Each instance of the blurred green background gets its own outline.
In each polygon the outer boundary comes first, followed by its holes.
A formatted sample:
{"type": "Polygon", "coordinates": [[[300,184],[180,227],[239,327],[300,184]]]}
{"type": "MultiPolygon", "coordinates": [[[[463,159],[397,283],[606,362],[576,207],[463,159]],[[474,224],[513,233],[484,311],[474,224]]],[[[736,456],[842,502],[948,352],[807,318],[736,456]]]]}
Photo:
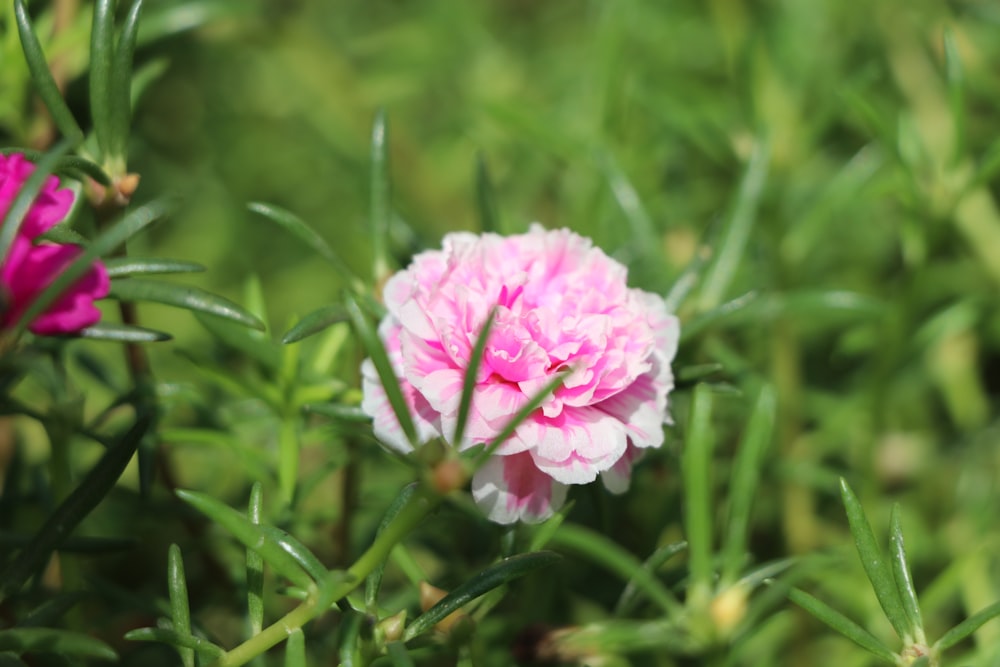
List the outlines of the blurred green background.
{"type": "MultiPolygon", "coordinates": [[[[211,271],[188,280],[242,300],[248,274],[259,276],[275,337],[296,317],[337,299],[342,284],[330,267],[277,227],[246,210],[246,202],[263,201],[287,208],[311,223],[356,272],[368,278],[372,261],[367,229],[370,127],[378,107],[388,111],[395,214],[392,249],[399,265],[450,230],[478,230],[475,183],[477,159],[489,164],[504,232],[523,231],[531,221],[578,230],[631,267],[631,284],[666,293],[700,248],[719,245],[718,231],[737,215],[748,222],[737,271],[721,295],[698,291],[680,307],[687,332],[675,368],[683,379],[714,363],[705,379],[735,391],[717,407],[719,494],[749,408],[743,396],[768,381],[779,391],[779,428],[764,471],[752,540],[756,560],[834,553],[804,574],[808,587],[882,637],[892,637],[854,557],[835,482],[849,478],[883,536],[892,502],[900,502],[916,581],[932,635],[1000,598],[1000,426],[996,418],[1000,384],[1000,214],[995,203],[1000,165],[1000,5],[986,0],[840,2],[836,0],[378,1],[277,0],[226,6],[200,27],[145,44],[137,58],[170,63],[138,104],[131,168],[143,176],[137,200],[171,191],[184,196],[183,212],[142,240],[135,251],[200,261],[211,271]]],[[[689,380],[675,396],[676,429],[637,472],[632,493],[611,503],[613,537],[642,555],[680,535],[677,458],[686,420],[689,380]]],[[[785,603],[763,620],[734,665],[865,665],[868,655],[785,603]]],[[[177,340],[154,349],[154,366],[161,380],[187,382],[193,374],[176,349],[206,350],[211,340],[191,316],[150,306],[141,309],[144,323],[173,332],[177,340]]],[[[538,584],[534,609],[560,609],[550,623],[580,622],[594,616],[588,581],[569,580],[564,594],[538,584]]],[[[430,539],[430,562],[449,567],[447,549],[465,550],[472,562],[496,538],[479,528],[465,541],[455,533],[430,539]]],[[[987,626],[963,650],[969,665],[1000,665],[1000,627],[987,626]]],[[[383,506],[405,473],[380,474],[375,453],[371,456],[371,507],[383,506]]],[[[598,525],[601,513],[583,490],[573,519],[598,525]]],[[[219,465],[197,458],[201,471],[178,481],[183,486],[213,478],[219,465]]],[[[216,480],[239,503],[244,479],[216,480]]],[[[83,86],[70,84],[70,100],[82,105],[83,86]]],[[[650,664],[693,664],[649,656],[650,664]]],[[[23,138],[9,125],[11,144],[23,138]]]]}

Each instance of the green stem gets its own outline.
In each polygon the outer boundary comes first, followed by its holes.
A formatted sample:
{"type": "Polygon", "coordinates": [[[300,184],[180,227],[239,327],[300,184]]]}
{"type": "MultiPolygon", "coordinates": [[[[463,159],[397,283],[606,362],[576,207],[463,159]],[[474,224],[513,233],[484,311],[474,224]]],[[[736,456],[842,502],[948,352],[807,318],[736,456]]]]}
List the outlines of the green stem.
{"type": "Polygon", "coordinates": [[[387,558],[391,551],[441,500],[438,496],[429,494],[426,490],[421,489],[414,495],[413,499],[387,528],[383,530],[372,544],[345,573],[330,573],[338,578],[328,593],[317,588],[312,590],[303,603],[255,636],[231,650],[208,667],[239,667],[278,644],[293,632],[329,609],[330,603],[343,598],[360,585],[368,574],[387,558]]]}
{"type": "Polygon", "coordinates": [[[279,486],[281,491],[282,499],[287,507],[291,507],[294,501],[298,475],[300,448],[297,419],[294,414],[284,414],[280,426],[278,447],[279,455],[279,486]]]}

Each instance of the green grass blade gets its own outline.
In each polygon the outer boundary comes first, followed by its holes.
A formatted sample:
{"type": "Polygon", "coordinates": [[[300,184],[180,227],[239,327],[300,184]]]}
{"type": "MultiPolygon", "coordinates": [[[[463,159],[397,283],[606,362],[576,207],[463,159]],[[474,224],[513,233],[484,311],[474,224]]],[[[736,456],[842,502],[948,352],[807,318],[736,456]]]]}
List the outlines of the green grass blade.
{"type": "Polygon", "coordinates": [[[55,125],[64,136],[76,143],[83,141],[84,134],[65,101],[53,77],[36,34],[31,23],[25,0],[14,0],[14,13],[23,53],[32,79],[39,96],[49,112],[55,125]]]}
{"type": "Polygon", "coordinates": [[[174,630],[163,628],[139,628],[128,632],[124,636],[125,640],[135,641],[158,642],[172,645],[177,648],[179,653],[181,649],[191,649],[208,660],[215,660],[223,656],[225,652],[222,648],[205,639],[189,634],[180,633],[174,630]]]}
{"type": "Polygon", "coordinates": [[[80,174],[87,176],[102,185],[107,186],[111,185],[112,181],[111,177],[107,174],[101,166],[85,158],[73,155],[69,155],[59,159],[56,165],[55,172],[61,174],[66,174],[81,181],[80,174]]]}
{"type": "Polygon", "coordinates": [[[704,269],[712,253],[708,245],[701,243],[678,277],[674,281],[664,299],[668,312],[676,313],[691,293],[701,278],[704,269]]]}
{"type": "Polygon", "coordinates": [[[911,628],[916,641],[922,644],[926,642],[921,613],[918,600],[906,556],[899,512],[899,504],[894,504],[890,520],[890,541],[892,574],[911,628]]]}
{"type": "Polygon", "coordinates": [[[287,551],[285,547],[264,530],[264,526],[255,524],[242,514],[207,495],[191,491],[179,490],[175,493],[183,500],[231,533],[244,545],[260,554],[263,560],[279,574],[306,591],[313,585],[313,580],[301,566],[294,556],[287,551]]]}
{"type": "Polygon", "coordinates": [[[794,602],[824,623],[847,638],[879,657],[893,663],[897,663],[897,656],[886,646],[872,634],[842,614],[808,593],[792,587],[787,596],[794,602]]]}
{"type": "Polygon", "coordinates": [[[90,63],[89,88],[91,116],[103,162],[107,162],[110,155],[110,138],[112,133],[111,88],[111,79],[114,49],[114,0],[95,0],[90,45],[90,63]]]}
{"type": "MultiPolygon", "coordinates": [[[[392,522],[396,517],[410,502],[417,490],[417,483],[414,482],[404,487],[392,502],[386,511],[377,529],[376,536],[382,533],[392,522]]],[[[365,604],[368,609],[373,611],[376,607],[378,594],[380,588],[385,566],[385,559],[372,570],[366,578],[365,585],[365,604]]]]}
{"type": "MultiPolygon", "coordinates": [[[[177,544],[171,544],[168,550],[168,587],[172,626],[174,631],[181,635],[191,635],[191,623],[187,584],[182,556],[180,549],[177,544]]],[[[189,647],[177,647],[184,667],[194,667],[194,650],[189,647]]]]}
{"type": "Polygon", "coordinates": [[[859,500],[842,477],[840,481],[842,498],[860,559],[882,609],[893,628],[906,645],[911,643],[914,635],[914,629],[905,611],[888,562],[884,558],[859,500]]]}
{"type": "Polygon", "coordinates": [[[483,570],[461,584],[417,618],[407,628],[402,639],[405,643],[429,630],[446,617],[475,599],[500,586],[540,568],[548,566],[561,559],[561,555],[552,552],[542,551],[516,555],[505,559],[483,570]]]}
{"type": "Polygon", "coordinates": [[[496,306],[490,310],[477,338],[469,359],[469,364],[464,373],[462,391],[452,441],[453,446],[460,447],[463,439],[469,413],[471,409],[473,394],[476,386],[477,376],[496,316],[496,306]]]}
{"type": "Polygon", "coordinates": [[[36,197],[44,186],[46,180],[52,172],[60,159],[71,149],[74,143],[68,139],[64,139],[35,163],[35,168],[14,199],[0,223],[0,263],[5,261],[22,222],[30,210],[36,197]]]}
{"type": "Polygon", "coordinates": [[[379,109],[375,116],[371,135],[370,214],[370,224],[372,236],[373,258],[373,277],[375,285],[381,285],[390,273],[390,260],[388,246],[391,211],[390,200],[391,196],[388,157],[388,124],[385,109],[379,109]]]}
{"type": "Polygon", "coordinates": [[[81,633],[47,628],[14,628],[0,631],[0,652],[8,651],[18,655],[35,652],[55,653],[69,657],[104,660],[109,661],[117,661],[118,657],[114,650],[102,641],[81,633]]]}
{"type": "Polygon", "coordinates": [[[115,257],[104,261],[105,266],[111,278],[139,275],[152,275],[205,272],[205,266],[197,263],[179,260],[155,258],[115,257]]]}
{"type": "Polygon", "coordinates": [[[687,536],[689,555],[690,585],[689,597],[705,603],[710,596],[714,575],[713,571],[712,538],[713,528],[711,467],[715,440],[711,426],[711,416],[713,400],[711,389],[706,384],[700,384],[695,387],[692,401],[687,435],[681,460],[681,471],[684,484],[685,528],[687,536]]]}
{"type": "Polygon", "coordinates": [[[723,585],[736,581],[744,562],[748,539],[752,504],[756,494],[764,453],[771,440],[776,418],[777,403],[775,393],[771,385],[765,385],[760,391],[733,466],[729,497],[730,503],[726,541],[722,548],[722,577],[723,585]]]}
{"type": "Polygon", "coordinates": [[[326,261],[338,272],[348,285],[355,289],[359,289],[361,284],[359,279],[343,260],[312,227],[299,217],[289,211],[276,206],[260,202],[251,202],[246,206],[249,210],[262,216],[286,230],[326,261]]]}
{"type": "Polygon", "coordinates": [[[320,308],[306,315],[283,335],[281,342],[285,344],[291,344],[323,331],[335,324],[349,320],[349,316],[343,305],[335,304],[320,308]]]}
{"type": "Polygon", "coordinates": [[[151,423],[151,416],[141,414],[133,426],[113,444],[90,470],[80,483],[49,517],[38,531],[34,538],[0,574],[0,598],[6,597],[20,589],[24,582],[46,562],[53,551],[60,545],[111,490],[131,459],[151,423]]]}
{"type": "MultiPolygon", "coordinates": [[[[264,570],[264,562],[261,556],[255,550],[247,548],[246,553],[246,576],[248,612],[248,622],[251,637],[260,633],[263,627],[264,607],[263,596],[264,570]]],[[[255,482],[251,488],[247,514],[248,520],[255,525],[262,525],[262,511],[263,497],[262,486],[260,482],[255,482]]]]}
{"type": "MultiPolygon", "coordinates": [[[[652,576],[658,568],[674,556],[687,548],[687,542],[681,541],[662,546],[655,550],[643,563],[643,569],[652,576]]],[[[637,603],[641,598],[641,589],[632,578],[628,583],[619,598],[614,609],[614,615],[620,617],[631,613],[635,608],[637,603]]]]}
{"type": "Polygon", "coordinates": [[[476,162],[476,191],[477,211],[479,215],[480,229],[484,232],[500,233],[502,228],[499,213],[496,204],[494,190],[487,162],[483,154],[478,154],[476,162]]]}
{"type": "Polygon", "coordinates": [[[416,429],[402,391],[399,380],[396,376],[383,343],[377,332],[352,295],[348,293],[345,297],[346,308],[353,325],[372,361],[377,371],[385,393],[402,430],[410,444],[416,449],[420,444],[416,429]]]}
{"type": "Polygon", "coordinates": [[[298,540],[285,531],[271,525],[260,525],[261,529],[266,536],[290,555],[299,566],[308,573],[313,580],[319,582],[328,579],[330,574],[328,570],[308,548],[298,540]]]}
{"type": "Polygon", "coordinates": [[[173,338],[170,334],[138,326],[99,322],[78,332],[78,337],[94,340],[133,343],[149,343],[166,341],[173,338]]]}
{"type": "Polygon", "coordinates": [[[304,634],[301,629],[297,628],[289,632],[286,642],[284,663],[285,667],[308,667],[305,648],[305,639],[304,634]]]}
{"type": "Polygon", "coordinates": [[[681,605],[663,583],[650,572],[630,553],[607,537],[584,527],[564,523],[555,534],[550,542],[551,546],[566,548],[581,554],[590,560],[607,568],[628,582],[633,583],[645,595],[671,617],[685,613],[681,605]]]}
{"type": "Polygon", "coordinates": [[[15,331],[20,332],[24,331],[32,321],[60,297],[65,291],[90,270],[93,263],[101,256],[116,248],[133,236],[161,219],[169,209],[169,204],[164,200],[158,200],[136,209],[109,227],[96,239],[39,294],[21,316],[15,326],[15,331]]]}
{"type": "Polygon", "coordinates": [[[242,307],[226,298],[196,287],[138,278],[129,278],[112,281],[110,297],[123,301],[149,301],[192,311],[210,314],[263,332],[266,328],[264,323],[242,307]]]}
{"type": "Polygon", "coordinates": [[[302,408],[306,413],[322,415],[338,421],[345,422],[362,423],[371,421],[371,417],[366,413],[357,405],[349,405],[338,403],[310,403],[302,406],[302,408]]]}
{"type": "Polygon", "coordinates": [[[533,552],[541,550],[549,543],[572,509],[576,501],[570,500],[551,517],[542,523],[533,527],[533,532],[529,542],[527,551],[533,552]]]}
{"type": "Polygon", "coordinates": [[[706,272],[699,297],[698,310],[704,312],[712,309],[719,305],[725,297],[746,249],[767,178],[770,155],[770,147],[766,141],[758,140],[746,168],[732,211],[720,237],[720,244],[712,261],[706,272]]]}
{"type": "Polygon", "coordinates": [[[948,91],[948,100],[953,123],[954,141],[952,159],[953,163],[957,163],[964,157],[966,148],[966,120],[967,116],[964,86],[964,70],[955,37],[954,30],[949,27],[944,30],[943,41],[945,65],[945,74],[948,91]]]}
{"type": "Polygon", "coordinates": [[[987,622],[999,616],[1000,616],[1000,602],[997,602],[976,613],[947,632],[936,642],[935,647],[936,651],[944,651],[954,646],[969,636],[987,622]]]}
{"type": "Polygon", "coordinates": [[[123,168],[127,161],[128,140],[132,116],[131,95],[133,58],[138,31],[139,20],[144,0],[133,0],[124,20],[114,52],[109,79],[108,103],[110,117],[108,127],[110,133],[108,143],[111,160],[119,160],[123,168]]]}
{"type": "Polygon", "coordinates": [[[624,214],[630,230],[630,236],[634,247],[638,249],[640,254],[649,254],[656,255],[661,245],[651,218],[645,208],[637,191],[614,156],[609,152],[604,151],[598,155],[598,161],[602,169],[616,201],[624,214]]]}

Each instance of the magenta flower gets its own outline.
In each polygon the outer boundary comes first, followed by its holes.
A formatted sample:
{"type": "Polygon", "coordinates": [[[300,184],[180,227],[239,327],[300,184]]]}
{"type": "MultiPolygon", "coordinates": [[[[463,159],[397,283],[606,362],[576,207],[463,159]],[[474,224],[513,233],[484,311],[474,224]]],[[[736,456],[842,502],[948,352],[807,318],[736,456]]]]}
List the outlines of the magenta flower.
{"type": "MultiPolygon", "coordinates": [[[[37,238],[64,219],[72,206],[74,195],[69,189],[60,189],[57,177],[49,177],[26,215],[0,268],[0,330],[13,326],[36,298],[60,272],[76,259],[83,250],[73,245],[48,243],[34,243],[37,238]]],[[[97,261],[88,272],[28,325],[35,334],[46,335],[74,333],[100,320],[100,312],[92,303],[108,294],[110,283],[106,268],[97,261]]],[[[35,167],[22,155],[0,156],[0,220],[6,215],[12,203],[35,167]]]]}
{"type": "MultiPolygon", "coordinates": [[[[493,306],[498,310],[478,375],[468,422],[460,449],[491,441],[511,418],[559,372],[569,371],[565,381],[498,449],[472,479],[473,497],[490,519],[502,523],[543,521],[563,504],[568,485],[590,483],[599,476],[610,491],[620,493],[628,488],[632,464],[644,449],[662,446],[673,379],[670,366],[678,343],[679,324],[659,296],[626,286],[626,268],[578,235],[564,229],[550,232],[535,224],[528,233],[504,238],[493,234],[452,233],[445,237],[442,250],[418,254],[409,268],[393,276],[385,286],[384,299],[388,314],[378,327],[410,407],[421,440],[453,437],[463,379],[477,337],[493,306]]],[[[411,449],[392,411],[371,360],[363,362],[363,409],[373,417],[376,436],[389,446],[405,453],[411,449]]]]}

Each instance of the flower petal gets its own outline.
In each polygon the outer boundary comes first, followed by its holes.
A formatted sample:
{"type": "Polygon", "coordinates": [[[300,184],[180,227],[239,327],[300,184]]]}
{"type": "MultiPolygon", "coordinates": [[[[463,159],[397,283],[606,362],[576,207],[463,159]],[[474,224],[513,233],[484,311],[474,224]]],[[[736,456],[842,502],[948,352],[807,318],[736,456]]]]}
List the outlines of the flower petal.
{"type": "Polygon", "coordinates": [[[634,463],[643,455],[644,451],[630,445],[623,456],[610,468],[600,473],[601,480],[606,489],[610,492],[616,494],[621,494],[627,491],[630,485],[630,481],[631,473],[634,463]]]}
{"type": "MultiPolygon", "coordinates": [[[[12,245],[6,261],[0,272],[0,280],[10,301],[3,316],[3,324],[10,325],[16,322],[54,278],[78,257],[82,251],[79,247],[71,245],[46,244],[35,246],[25,237],[17,236],[12,245]]],[[[93,302],[108,295],[110,283],[106,268],[99,262],[95,262],[90,269],[41,314],[29,324],[30,331],[40,335],[56,335],[76,332],[99,321],[101,314],[93,302]]]]}
{"type": "Polygon", "coordinates": [[[517,437],[530,448],[531,455],[538,468],[560,482],[567,484],[584,484],[594,481],[599,473],[609,468],[625,453],[627,442],[625,426],[617,419],[599,410],[588,407],[578,408],[566,408],[559,416],[550,419],[536,413],[517,428],[517,437]]]}
{"type": "Polygon", "coordinates": [[[530,455],[523,453],[509,456],[493,456],[477,471],[472,481],[472,494],[477,504],[490,520],[503,524],[509,524],[519,521],[538,523],[552,516],[565,502],[567,487],[555,481],[536,467],[530,455]]]}

